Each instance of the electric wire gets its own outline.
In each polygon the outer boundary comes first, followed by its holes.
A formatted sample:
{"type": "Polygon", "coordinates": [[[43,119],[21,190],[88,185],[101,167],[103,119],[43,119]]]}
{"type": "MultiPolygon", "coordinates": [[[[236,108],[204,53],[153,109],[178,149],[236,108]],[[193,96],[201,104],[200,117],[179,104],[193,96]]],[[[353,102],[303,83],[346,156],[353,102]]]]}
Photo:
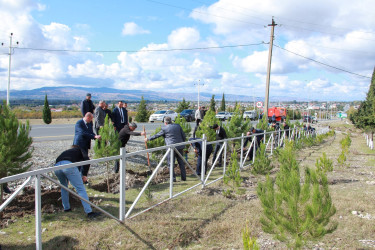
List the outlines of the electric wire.
{"type": "Polygon", "coordinates": [[[274,44],[274,46],[279,48],[290,53],[301,57],[314,62],[328,67],[333,68],[337,70],[338,70],[351,74],[365,78],[371,79],[371,77],[366,76],[359,74],[343,69],[327,64],[316,60],[308,57],[306,57],[297,53],[281,47],[275,44],[274,44]]]}
{"type": "Polygon", "coordinates": [[[268,43],[261,42],[259,43],[249,44],[231,45],[217,46],[203,47],[187,48],[165,49],[161,49],[129,50],[81,50],[59,49],[54,49],[34,48],[18,47],[15,49],[26,50],[38,51],[55,52],[63,52],[84,53],[119,53],[124,52],[128,53],[149,52],[164,52],[183,51],[204,50],[216,49],[231,48],[245,47],[262,45],[268,43]]]}

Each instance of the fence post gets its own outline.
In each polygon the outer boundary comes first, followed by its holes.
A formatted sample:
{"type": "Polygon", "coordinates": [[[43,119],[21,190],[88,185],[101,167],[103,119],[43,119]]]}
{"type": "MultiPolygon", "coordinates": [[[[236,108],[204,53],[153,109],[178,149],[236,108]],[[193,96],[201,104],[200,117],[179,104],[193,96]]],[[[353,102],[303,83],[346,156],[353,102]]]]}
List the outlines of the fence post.
{"type": "Polygon", "coordinates": [[[203,134],[202,149],[202,155],[201,170],[201,174],[202,188],[204,188],[205,184],[205,178],[206,164],[206,155],[207,143],[207,139],[205,134],[203,134]]]}
{"type": "Polygon", "coordinates": [[[270,155],[274,154],[273,153],[273,149],[274,139],[274,135],[273,137],[274,133],[272,133],[271,136],[272,137],[271,140],[272,138],[271,143],[271,150],[270,155]]]}
{"type": "Polygon", "coordinates": [[[257,145],[258,147],[257,142],[257,136],[253,136],[253,142],[254,140],[253,147],[253,157],[252,162],[254,165],[256,155],[257,145]]]}
{"type": "Polygon", "coordinates": [[[126,152],[125,147],[121,147],[123,148],[120,148],[120,154],[122,157],[120,160],[120,203],[119,220],[122,220],[120,221],[125,222],[126,206],[126,152]]]}
{"type": "Polygon", "coordinates": [[[170,147],[170,198],[174,197],[173,196],[173,181],[175,177],[173,176],[174,170],[174,148],[172,147],[170,147]]]}
{"type": "Polygon", "coordinates": [[[243,150],[244,144],[243,146],[244,142],[243,137],[244,137],[244,133],[242,133],[241,136],[241,146],[240,144],[241,149],[240,162],[240,168],[243,168],[243,150]]]}
{"type": "Polygon", "coordinates": [[[225,176],[226,168],[226,164],[227,148],[227,141],[225,141],[223,145],[224,148],[222,153],[224,154],[224,158],[223,173],[223,177],[225,176]]]}
{"type": "Polygon", "coordinates": [[[35,179],[35,223],[36,243],[36,248],[37,250],[41,250],[42,248],[42,239],[41,216],[41,184],[40,180],[41,176],[38,174],[35,179]]]}
{"type": "Polygon", "coordinates": [[[266,144],[266,130],[264,130],[264,134],[263,138],[264,140],[264,144],[266,144]]]}

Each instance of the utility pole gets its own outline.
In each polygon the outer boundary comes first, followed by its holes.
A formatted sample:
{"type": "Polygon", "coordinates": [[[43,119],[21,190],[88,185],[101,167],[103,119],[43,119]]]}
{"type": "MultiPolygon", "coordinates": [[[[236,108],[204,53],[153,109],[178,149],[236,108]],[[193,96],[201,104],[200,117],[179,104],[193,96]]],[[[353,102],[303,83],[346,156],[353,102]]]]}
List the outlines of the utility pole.
{"type": "MultiPolygon", "coordinates": [[[[15,47],[12,47],[12,41],[13,33],[11,33],[10,36],[9,53],[8,56],[9,54],[9,60],[8,73],[8,77],[7,94],[7,105],[10,106],[10,84],[11,68],[11,61],[12,49],[15,47]]],[[[4,46],[4,43],[0,44],[3,46],[4,46]]],[[[15,43],[18,45],[18,42],[15,43]]]]}
{"type": "Polygon", "coordinates": [[[200,105],[200,85],[204,85],[205,84],[200,84],[200,79],[199,79],[197,84],[193,84],[198,86],[198,105],[197,109],[199,109],[200,105]]]}
{"type": "Polygon", "coordinates": [[[274,34],[274,28],[277,24],[275,22],[273,18],[272,19],[272,24],[267,25],[270,26],[271,26],[271,33],[270,37],[269,54],[268,63],[267,74],[266,87],[265,98],[264,115],[266,115],[267,118],[268,116],[269,97],[270,78],[271,68],[272,53],[274,34]]]}

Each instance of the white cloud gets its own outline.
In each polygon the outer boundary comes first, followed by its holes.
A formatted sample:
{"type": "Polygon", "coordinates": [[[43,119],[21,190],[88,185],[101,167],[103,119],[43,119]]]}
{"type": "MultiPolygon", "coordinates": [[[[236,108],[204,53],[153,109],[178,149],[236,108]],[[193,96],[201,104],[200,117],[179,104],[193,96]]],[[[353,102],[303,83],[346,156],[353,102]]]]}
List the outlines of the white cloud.
{"type": "Polygon", "coordinates": [[[194,28],[188,27],[183,27],[173,31],[172,32],[168,37],[168,43],[171,48],[191,48],[195,46],[199,42],[200,38],[200,34],[198,30],[194,28]]]}
{"type": "Polygon", "coordinates": [[[130,36],[134,35],[143,34],[150,34],[150,31],[144,29],[135,23],[133,22],[126,22],[128,23],[124,23],[122,31],[122,35],[125,36],[130,35],[130,36]]]}

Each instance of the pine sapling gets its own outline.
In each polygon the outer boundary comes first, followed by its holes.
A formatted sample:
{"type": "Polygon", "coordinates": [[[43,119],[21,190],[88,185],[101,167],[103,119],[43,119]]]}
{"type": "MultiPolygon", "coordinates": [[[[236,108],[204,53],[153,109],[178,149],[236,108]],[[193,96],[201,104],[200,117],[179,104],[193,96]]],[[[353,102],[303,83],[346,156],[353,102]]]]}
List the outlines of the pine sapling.
{"type": "Polygon", "coordinates": [[[301,248],[307,240],[312,240],[320,238],[336,229],[337,223],[330,223],[330,218],[335,214],[336,210],[332,203],[328,188],[328,182],[324,172],[317,172],[308,168],[305,171],[305,177],[302,184],[301,181],[299,165],[296,159],[295,152],[291,143],[286,143],[284,150],[280,150],[277,157],[280,164],[280,170],[274,181],[268,175],[266,181],[258,183],[257,192],[263,208],[263,215],[261,218],[262,229],[267,233],[274,234],[276,239],[287,243],[288,247],[297,248],[301,248]]]}
{"type": "Polygon", "coordinates": [[[242,179],[240,175],[240,169],[237,158],[237,153],[235,150],[231,155],[231,157],[229,165],[227,170],[225,173],[223,181],[230,189],[224,191],[224,195],[228,197],[232,196],[232,193],[240,191],[237,189],[241,186],[242,179]]]}
{"type": "MultiPolygon", "coordinates": [[[[94,148],[95,156],[95,158],[99,158],[112,156],[119,155],[119,150],[121,146],[121,143],[118,137],[118,133],[115,130],[112,123],[109,119],[107,114],[105,119],[104,126],[100,128],[99,133],[101,135],[101,139],[100,140],[96,140],[94,148]]],[[[109,162],[105,162],[107,173],[107,188],[108,194],[110,191],[110,186],[109,182],[110,174],[110,163],[113,161],[109,162]]]]}
{"type": "MultiPolygon", "coordinates": [[[[150,148],[160,147],[165,145],[164,141],[164,137],[161,136],[154,140],[148,140],[147,143],[147,147],[150,148]]],[[[154,160],[158,160],[159,159],[163,156],[164,152],[160,151],[153,151],[152,154],[151,158],[154,160]]],[[[159,127],[155,129],[154,133],[151,134],[151,136],[156,134],[161,131],[161,126],[159,126],[159,127]]]]}
{"type": "Polygon", "coordinates": [[[327,156],[325,152],[324,151],[322,157],[316,160],[316,164],[317,171],[329,172],[333,171],[333,163],[327,156]]]}
{"type": "Polygon", "coordinates": [[[258,244],[257,243],[257,238],[252,236],[251,232],[249,228],[248,221],[246,221],[246,223],[245,227],[242,231],[242,233],[243,245],[245,250],[258,250],[260,249],[258,244]]]}
{"type": "Polygon", "coordinates": [[[264,175],[271,173],[270,172],[273,168],[273,166],[270,159],[268,157],[266,153],[266,148],[265,144],[261,143],[259,148],[256,153],[255,160],[254,158],[254,163],[251,169],[251,173],[253,174],[257,174],[264,175]]]}

